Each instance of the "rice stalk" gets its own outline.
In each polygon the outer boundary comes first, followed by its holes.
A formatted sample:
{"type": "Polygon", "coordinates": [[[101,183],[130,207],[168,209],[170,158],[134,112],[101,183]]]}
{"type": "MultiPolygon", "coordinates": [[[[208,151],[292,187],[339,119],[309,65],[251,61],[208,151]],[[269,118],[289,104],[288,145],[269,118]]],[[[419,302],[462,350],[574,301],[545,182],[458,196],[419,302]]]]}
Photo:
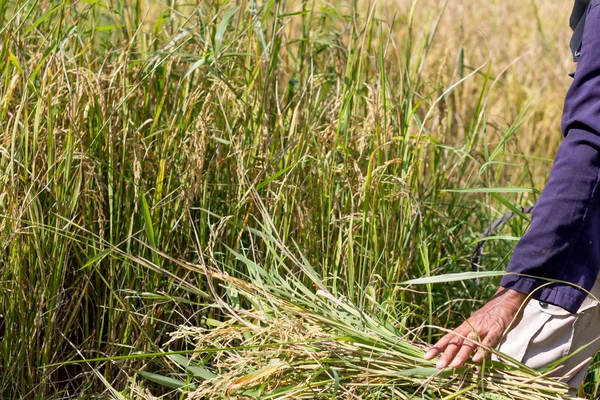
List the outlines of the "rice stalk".
{"type": "Polygon", "coordinates": [[[187,399],[251,399],[302,399],[333,398],[356,399],[414,398],[434,399],[449,398],[474,399],[563,399],[567,392],[567,385],[550,379],[523,366],[487,361],[482,366],[470,365],[454,370],[437,371],[434,361],[423,361],[425,345],[411,332],[401,335],[394,325],[382,323],[375,315],[361,311],[346,298],[334,298],[328,292],[317,290],[314,297],[305,295],[307,288],[298,288],[278,275],[268,279],[263,275],[260,280],[243,280],[215,271],[207,272],[207,278],[216,280],[220,286],[234,292],[249,304],[245,313],[238,313],[213,327],[179,327],[166,346],[185,340],[200,352],[204,349],[219,349],[208,359],[197,360],[197,356],[175,360],[181,372],[194,376],[193,369],[196,364],[211,370],[211,377],[195,377],[196,389],[188,392],[187,399]]]}

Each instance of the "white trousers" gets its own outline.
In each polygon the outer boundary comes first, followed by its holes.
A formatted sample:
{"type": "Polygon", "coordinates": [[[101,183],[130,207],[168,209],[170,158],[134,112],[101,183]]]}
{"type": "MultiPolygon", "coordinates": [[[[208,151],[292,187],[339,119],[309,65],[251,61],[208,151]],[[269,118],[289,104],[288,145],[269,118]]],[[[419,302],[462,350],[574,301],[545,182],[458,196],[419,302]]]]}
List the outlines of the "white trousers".
{"type": "MultiPolygon", "coordinates": [[[[518,325],[509,332],[499,346],[499,351],[506,354],[532,368],[539,369],[572,354],[583,346],[590,345],[563,362],[560,367],[551,375],[569,384],[570,390],[569,394],[575,395],[585,378],[592,359],[596,352],[600,350],[600,307],[598,301],[589,295],[575,315],[556,306],[534,300],[529,301],[524,310],[523,315],[518,325]]],[[[600,300],[600,277],[591,291],[592,295],[600,300]]]]}

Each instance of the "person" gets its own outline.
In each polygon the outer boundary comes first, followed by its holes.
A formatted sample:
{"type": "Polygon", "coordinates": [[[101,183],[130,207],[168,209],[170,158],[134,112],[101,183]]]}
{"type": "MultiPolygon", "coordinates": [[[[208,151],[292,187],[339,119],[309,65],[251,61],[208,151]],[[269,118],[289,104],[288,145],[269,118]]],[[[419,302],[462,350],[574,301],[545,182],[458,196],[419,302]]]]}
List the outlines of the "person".
{"type": "Polygon", "coordinates": [[[533,368],[539,369],[572,354],[552,374],[569,385],[571,394],[575,394],[585,378],[591,359],[600,348],[600,307],[597,302],[600,295],[600,281],[598,277],[600,264],[600,169],[600,0],[576,0],[570,22],[574,31],[571,47],[577,67],[565,100],[562,121],[563,140],[558,150],[546,185],[534,208],[529,229],[516,246],[511,260],[495,296],[455,330],[444,336],[427,351],[425,359],[430,360],[440,355],[437,368],[460,367],[472,354],[474,363],[484,359],[484,345],[492,349],[499,344],[499,351],[533,368]]]}

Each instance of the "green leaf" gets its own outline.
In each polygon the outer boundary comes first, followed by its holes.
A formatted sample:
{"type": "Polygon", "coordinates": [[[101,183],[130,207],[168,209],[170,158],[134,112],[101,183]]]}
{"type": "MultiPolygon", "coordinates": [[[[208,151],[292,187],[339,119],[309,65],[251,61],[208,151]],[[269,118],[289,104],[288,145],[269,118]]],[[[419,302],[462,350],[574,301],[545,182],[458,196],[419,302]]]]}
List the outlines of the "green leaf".
{"type": "Polygon", "coordinates": [[[520,209],[496,193],[492,193],[492,197],[502,204],[515,214],[524,219],[528,221],[530,220],[528,216],[523,213],[520,209]]]}
{"type": "Polygon", "coordinates": [[[188,358],[181,355],[176,354],[169,356],[173,361],[183,367],[187,371],[191,373],[195,377],[204,380],[212,379],[217,376],[206,368],[191,364],[195,362],[188,358]]]}
{"type": "Polygon", "coordinates": [[[79,270],[81,270],[85,269],[95,263],[98,262],[112,252],[112,249],[107,249],[95,255],[89,260],[87,261],[85,265],[80,268],[79,270]]]}
{"type": "Polygon", "coordinates": [[[279,171],[272,176],[266,179],[259,184],[256,189],[258,191],[263,188],[271,182],[286,173],[293,168],[299,163],[297,162],[296,162],[292,164],[279,171]]]}
{"type": "Polygon", "coordinates": [[[197,366],[188,366],[186,369],[196,378],[202,379],[203,380],[207,380],[212,379],[216,377],[216,375],[212,373],[212,372],[205,368],[197,366]]]}
{"type": "Polygon", "coordinates": [[[463,398],[462,395],[471,391],[477,387],[476,385],[471,385],[461,390],[451,394],[443,398],[442,400],[449,400],[459,398],[463,398]]]}
{"type": "Polygon", "coordinates": [[[206,55],[199,60],[193,63],[188,70],[183,79],[185,79],[189,77],[195,70],[206,64],[208,60],[208,55],[206,55]]]}
{"type": "Polygon", "coordinates": [[[407,376],[422,377],[430,377],[440,373],[440,370],[434,367],[423,367],[419,368],[416,368],[397,371],[399,375],[407,376]]]}
{"type": "Polygon", "coordinates": [[[300,11],[284,13],[278,14],[277,17],[278,19],[288,17],[300,15],[306,15],[310,13],[310,11],[308,10],[303,10],[305,11],[300,11]]]}
{"type": "Polygon", "coordinates": [[[99,32],[112,31],[114,30],[123,28],[123,25],[119,25],[121,24],[117,25],[104,25],[98,26],[94,28],[94,32],[99,32]]]}
{"type": "Polygon", "coordinates": [[[207,318],[205,322],[206,322],[207,326],[213,327],[217,327],[223,324],[222,323],[222,322],[211,318],[207,318]]]}
{"type": "Polygon", "coordinates": [[[420,278],[406,281],[401,283],[403,285],[424,284],[437,283],[453,282],[481,278],[504,276],[508,273],[504,271],[482,271],[480,272],[474,272],[454,273],[442,275],[420,278]]]}
{"type": "Polygon", "coordinates": [[[11,62],[19,71],[22,75],[25,75],[25,73],[21,66],[16,57],[13,53],[9,51],[9,58],[11,62]]]}
{"type": "Polygon", "coordinates": [[[139,371],[139,374],[145,378],[164,387],[167,387],[173,389],[178,389],[185,388],[193,390],[192,385],[180,380],[156,374],[143,371],[139,371]]]}
{"type": "Polygon", "coordinates": [[[534,188],[512,187],[505,187],[495,188],[473,188],[451,189],[445,189],[441,192],[456,193],[530,193],[534,192],[534,188]]]}
{"type": "Polygon", "coordinates": [[[61,3],[56,6],[48,11],[37,20],[24,31],[23,36],[25,36],[42,23],[49,18],[58,10],[62,7],[64,3],[61,3]]]}
{"type": "Polygon", "coordinates": [[[156,248],[156,244],[154,231],[152,218],[148,204],[144,194],[141,194],[141,205],[143,216],[145,221],[146,229],[146,233],[148,237],[148,240],[152,248],[156,248]]]}
{"type": "Polygon", "coordinates": [[[520,237],[513,236],[507,235],[499,235],[495,236],[489,236],[477,239],[472,242],[472,244],[489,241],[497,240],[516,241],[520,240],[520,237]]]}
{"type": "Polygon", "coordinates": [[[226,14],[219,24],[216,31],[215,38],[215,55],[217,59],[220,54],[224,35],[235,13],[239,10],[239,6],[236,6],[226,14]]]}
{"type": "Polygon", "coordinates": [[[332,373],[334,381],[334,386],[332,396],[331,398],[333,399],[337,398],[340,386],[340,378],[338,373],[335,368],[330,368],[330,370],[332,373]]]}

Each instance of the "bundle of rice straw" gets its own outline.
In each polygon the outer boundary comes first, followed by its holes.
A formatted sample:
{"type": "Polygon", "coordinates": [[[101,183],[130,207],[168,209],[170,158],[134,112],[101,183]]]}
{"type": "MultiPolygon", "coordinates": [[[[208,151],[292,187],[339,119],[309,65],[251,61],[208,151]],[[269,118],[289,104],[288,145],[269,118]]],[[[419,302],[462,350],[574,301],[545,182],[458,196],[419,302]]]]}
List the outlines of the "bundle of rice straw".
{"type": "Polygon", "coordinates": [[[225,322],[210,321],[211,328],[181,327],[171,339],[191,341],[203,358],[201,362],[195,357],[172,356],[170,360],[195,381],[193,386],[188,385],[190,399],[470,399],[563,399],[568,391],[565,385],[543,377],[540,373],[520,364],[512,365],[487,361],[481,366],[469,365],[461,369],[437,371],[434,361],[423,361],[424,346],[417,344],[413,333],[405,327],[382,322],[375,315],[361,311],[347,300],[333,297],[326,289],[311,290],[290,274],[287,279],[275,273],[267,271],[252,263],[252,279],[245,281],[214,271],[210,275],[231,295],[244,299],[248,307],[236,310],[224,304],[222,298],[215,299],[231,317],[225,322]]]}

